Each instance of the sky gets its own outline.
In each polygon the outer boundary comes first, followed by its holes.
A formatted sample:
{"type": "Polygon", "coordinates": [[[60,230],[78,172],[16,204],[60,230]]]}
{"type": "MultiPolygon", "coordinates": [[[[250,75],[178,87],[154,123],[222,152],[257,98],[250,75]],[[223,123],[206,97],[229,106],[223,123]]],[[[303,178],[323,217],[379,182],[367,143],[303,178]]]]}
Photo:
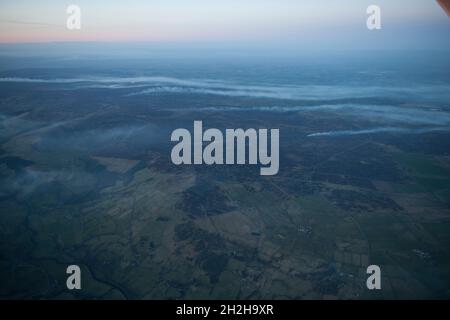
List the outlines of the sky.
{"type": "Polygon", "coordinates": [[[450,20],[434,0],[230,0],[75,0],[71,1],[51,0],[0,0],[0,43],[83,42],[87,41],[118,42],[191,43],[231,43],[244,46],[249,44],[274,45],[286,48],[375,48],[425,48],[450,49],[450,20]],[[381,7],[382,30],[369,31],[366,26],[367,15],[366,10],[371,3],[381,7]],[[81,8],[81,30],[67,30],[66,25],[67,14],[65,9],[73,3],[81,8]]]}

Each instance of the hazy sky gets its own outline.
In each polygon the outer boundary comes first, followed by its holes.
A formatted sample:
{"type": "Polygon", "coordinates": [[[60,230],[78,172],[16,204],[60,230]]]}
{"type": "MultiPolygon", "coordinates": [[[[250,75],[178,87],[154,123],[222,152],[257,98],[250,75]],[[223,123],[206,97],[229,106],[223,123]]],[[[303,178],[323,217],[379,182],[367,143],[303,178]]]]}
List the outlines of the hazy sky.
{"type": "Polygon", "coordinates": [[[366,47],[389,46],[402,48],[406,47],[423,47],[450,48],[450,20],[434,0],[429,0],[227,0],[75,0],[71,1],[51,0],[0,0],[0,43],[70,41],[137,41],[190,43],[194,42],[271,43],[283,42],[308,47],[366,47]],[[382,10],[382,31],[369,31],[366,27],[366,7],[371,4],[379,5],[382,10]],[[82,26],[80,31],[70,31],[65,28],[67,18],[66,9],[69,4],[80,5],[82,26]]]}

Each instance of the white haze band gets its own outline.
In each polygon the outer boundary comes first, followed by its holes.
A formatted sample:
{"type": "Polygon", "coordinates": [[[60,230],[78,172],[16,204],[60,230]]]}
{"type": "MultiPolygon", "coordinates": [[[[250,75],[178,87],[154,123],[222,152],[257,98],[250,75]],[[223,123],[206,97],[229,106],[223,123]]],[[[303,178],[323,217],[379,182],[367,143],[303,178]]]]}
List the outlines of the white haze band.
{"type": "Polygon", "coordinates": [[[194,164],[221,165],[225,164],[229,165],[236,164],[240,165],[247,164],[254,165],[259,164],[265,167],[260,167],[260,175],[276,175],[279,170],[279,129],[270,129],[270,154],[269,151],[269,138],[267,129],[248,129],[244,131],[243,129],[225,129],[225,159],[224,156],[224,137],[222,132],[218,129],[211,128],[203,132],[203,126],[202,121],[194,121],[194,134],[193,141],[189,130],[182,128],[174,130],[171,135],[171,142],[180,142],[174,146],[171,153],[171,160],[175,165],[179,165],[183,164],[187,165],[194,164]],[[203,148],[204,142],[209,143],[203,148]],[[193,145],[193,160],[192,157],[192,143],[193,145]]]}

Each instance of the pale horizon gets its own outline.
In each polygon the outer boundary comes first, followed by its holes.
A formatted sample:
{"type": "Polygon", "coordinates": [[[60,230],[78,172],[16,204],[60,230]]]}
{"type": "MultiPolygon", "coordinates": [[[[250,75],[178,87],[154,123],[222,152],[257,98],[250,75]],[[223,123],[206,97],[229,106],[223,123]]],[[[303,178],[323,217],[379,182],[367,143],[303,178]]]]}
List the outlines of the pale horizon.
{"type": "Polygon", "coordinates": [[[376,1],[382,11],[382,29],[374,32],[369,32],[366,27],[366,8],[374,1],[362,1],[352,0],[338,1],[334,0],[321,3],[314,1],[271,0],[221,1],[192,0],[151,1],[133,0],[126,3],[109,3],[105,0],[66,2],[46,0],[38,3],[28,0],[0,1],[0,43],[6,44],[29,43],[89,42],[122,43],[155,43],[204,44],[263,45],[286,48],[325,49],[331,48],[360,49],[374,49],[388,46],[394,49],[423,48],[427,47],[446,49],[450,48],[450,20],[436,1],[376,1]],[[77,4],[81,9],[82,30],[67,30],[66,25],[67,14],[65,9],[71,4],[77,4]]]}

